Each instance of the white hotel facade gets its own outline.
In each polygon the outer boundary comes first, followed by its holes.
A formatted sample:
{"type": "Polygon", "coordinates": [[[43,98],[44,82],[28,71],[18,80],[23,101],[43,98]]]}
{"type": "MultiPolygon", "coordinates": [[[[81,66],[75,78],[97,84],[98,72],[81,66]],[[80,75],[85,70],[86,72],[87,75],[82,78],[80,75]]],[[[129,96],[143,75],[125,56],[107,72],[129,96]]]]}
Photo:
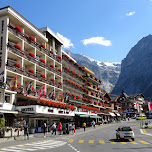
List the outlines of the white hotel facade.
{"type": "Polygon", "coordinates": [[[4,86],[1,79],[0,86],[0,113],[4,114],[6,121],[6,126],[13,126],[14,120],[18,117],[22,117],[28,122],[30,127],[42,126],[45,120],[51,124],[54,121],[58,121],[62,119],[68,119],[72,120],[75,115],[77,108],[74,106],[59,101],[63,98],[62,94],[63,92],[62,59],[62,54],[61,47],[63,43],[61,39],[50,29],[47,27],[38,29],[22,16],[12,8],[10,6],[0,9],[0,73],[4,72],[4,84],[8,84],[4,86]],[[18,87],[17,90],[13,91],[8,87],[9,82],[16,76],[17,76],[18,87]],[[45,86],[46,96],[39,99],[36,92],[45,86]],[[32,93],[27,95],[26,87],[32,81],[32,93]],[[55,99],[50,99],[50,94],[55,93],[55,99]]]}

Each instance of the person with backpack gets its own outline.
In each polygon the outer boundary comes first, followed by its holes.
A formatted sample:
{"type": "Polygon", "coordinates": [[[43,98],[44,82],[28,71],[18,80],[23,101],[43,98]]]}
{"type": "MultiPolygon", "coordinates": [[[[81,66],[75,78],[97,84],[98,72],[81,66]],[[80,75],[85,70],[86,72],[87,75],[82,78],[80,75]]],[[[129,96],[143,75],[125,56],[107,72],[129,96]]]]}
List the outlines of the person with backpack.
{"type": "Polygon", "coordinates": [[[83,126],[85,132],[86,125],[85,121],[82,126],[83,126]]]}
{"type": "Polygon", "coordinates": [[[56,123],[53,123],[52,128],[52,137],[53,135],[54,133],[56,137],[56,123]]]}

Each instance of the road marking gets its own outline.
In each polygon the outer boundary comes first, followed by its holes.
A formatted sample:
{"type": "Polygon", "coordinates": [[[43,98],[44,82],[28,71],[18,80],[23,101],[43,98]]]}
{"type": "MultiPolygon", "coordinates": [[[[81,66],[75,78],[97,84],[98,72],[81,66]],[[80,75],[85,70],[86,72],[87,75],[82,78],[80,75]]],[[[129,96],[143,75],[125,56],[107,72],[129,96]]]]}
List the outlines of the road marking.
{"type": "Polygon", "coordinates": [[[130,142],[133,144],[139,144],[137,142],[133,141],[130,142]]]}
{"type": "Polygon", "coordinates": [[[128,144],[125,142],[119,142],[122,144],[128,144]]]}
{"type": "Polygon", "coordinates": [[[84,143],[84,140],[79,140],[78,143],[84,143]]]}
{"type": "Polygon", "coordinates": [[[89,140],[89,143],[94,143],[94,140],[89,140]]]}
{"type": "Polygon", "coordinates": [[[74,140],[75,139],[70,139],[68,142],[72,143],[74,140]]]}
{"type": "Polygon", "coordinates": [[[150,143],[143,141],[138,141],[141,143],[146,144],[150,144],[150,143]]]}
{"type": "Polygon", "coordinates": [[[100,145],[101,144],[105,144],[106,143],[102,140],[99,140],[100,145]]]}
{"type": "Polygon", "coordinates": [[[72,145],[68,144],[74,151],[79,152],[81,151],[79,151],[74,147],[72,145]]]}
{"type": "Polygon", "coordinates": [[[116,144],[116,143],[112,141],[108,141],[112,144],[116,144]]]}

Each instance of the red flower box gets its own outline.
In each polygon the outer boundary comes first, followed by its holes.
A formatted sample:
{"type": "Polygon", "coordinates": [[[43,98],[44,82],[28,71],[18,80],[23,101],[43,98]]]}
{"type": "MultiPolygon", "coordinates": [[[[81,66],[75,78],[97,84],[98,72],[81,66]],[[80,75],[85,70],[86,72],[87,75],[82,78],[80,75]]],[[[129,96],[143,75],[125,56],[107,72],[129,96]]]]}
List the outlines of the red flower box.
{"type": "Polygon", "coordinates": [[[52,64],[49,66],[52,68],[54,68],[54,65],[52,64]]]}
{"type": "Polygon", "coordinates": [[[16,67],[21,68],[21,65],[19,63],[15,62],[14,65],[16,67]]]}
{"type": "Polygon", "coordinates": [[[72,82],[68,79],[65,80],[70,83],[72,82]]]}
{"type": "Polygon", "coordinates": [[[55,79],[51,78],[51,81],[54,82],[55,82],[55,79]]]}
{"type": "Polygon", "coordinates": [[[75,86],[76,85],[73,81],[72,84],[73,85],[75,86]]]}
{"type": "Polygon", "coordinates": [[[74,60],[70,59],[70,61],[74,63],[74,60]]]}
{"type": "Polygon", "coordinates": [[[28,71],[34,74],[35,73],[33,69],[29,69],[28,71]]]}
{"type": "Polygon", "coordinates": [[[33,36],[29,35],[29,39],[35,42],[35,38],[33,36]]]}
{"type": "Polygon", "coordinates": [[[72,74],[76,74],[74,73],[76,72],[72,71],[71,70],[72,74]]]}
{"type": "Polygon", "coordinates": [[[41,47],[45,48],[45,45],[43,44],[41,44],[41,47]]]}
{"type": "Polygon", "coordinates": [[[84,88],[85,87],[81,86],[81,89],[84,90],[84,88]]]}
{"type": "Polygon", "coordinates": [[[16,44],[13,46],[19,50],[21,50],[22,49],[20,45],[18,44],[16,44]]]}
{"type": "Polygon", "coordinates": [[[61,69],[58,69],[59,72],[61,72],[61,69]]]}
{"type": "Polygon", "coordinates": [[[52,52],[51,50],[50,53],[54,54],[53,50],[52,52]]]}
{"type": "Polygon", "coordinates": [[[17,86],[20,87],[20,83],[18,82],[17,81],[17,86]]]}
{"type": "Polygon", "coordinates": [[[22,31],[21,27],[17,26],[14,28],[19,32],[21,33],[22,31]]]}
{"type": "Polygon", "coordinates": [[[77,87],[80,87],[80,85],[77,85],[77,87]]]}
{"type": "Polygon", "coordinates": [[[80,96],[76,96],[77,99],[80,99],[80,96]]]}
{"type": "Polygon", "coordinates": [[[74,63],[78,66],[80,65],[78,63],[74,63]]]}
{"type": "Polygon", "coordinates": [[[71,95],[74,97],[76,97],[76,95],[74,94],[71,95]]]}
{"type": "Polygon", "coordinates": [[[85,91],[89,91],[87,90],[89,89],[85,88],[84,87],[85,91]]]}
{"type": "Polygon", "coordinates": [[[39,75],[43,78],[45,78],[47,77],[43,74],[39,75]]]}
{"type": "Polygon", "coordinates": [[[76,73],[76,74],[79,78],[79,74],[76,73]]]}
{"type": "Polygon", "coordinates": [[[67,55],[64,56],[68,59],[69,59],[69,56],[67,55]]]}
{"type": "Polygon", "coordinates": [[[62,85],[62,82],[57,82],[61,85],[62,85]]]}
{"type": "Polygon", "coordinates": [[[62,59],[61,56],[59,56],[57,57],[61,60],[62,59]]]}
{"type": "Polygon", "coordinates": [[[45,60],[41,58],[40,61],[45,64],[45,60]]]}
{"type": "Polygon", "coordinates": [[[35,58],[35,57],[34,53],[30,52],[29,51],[29,55],[34,58],[35,58]]]}
{"type": "Polygon", "coordinates": [[[67,67],[64,68],[69,71],[71,70],[67,67]]]}

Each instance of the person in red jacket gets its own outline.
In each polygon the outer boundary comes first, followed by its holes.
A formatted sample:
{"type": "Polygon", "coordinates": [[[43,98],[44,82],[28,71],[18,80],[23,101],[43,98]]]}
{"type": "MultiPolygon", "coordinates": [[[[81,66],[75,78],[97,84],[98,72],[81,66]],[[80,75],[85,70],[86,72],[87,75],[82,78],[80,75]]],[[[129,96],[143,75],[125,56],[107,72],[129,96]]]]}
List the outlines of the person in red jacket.
{"type": "Polygon", "coordinates": [[[61,122],[59,122],[58,127],[59,135],[62,136],[62,126],[61,122]]]}

